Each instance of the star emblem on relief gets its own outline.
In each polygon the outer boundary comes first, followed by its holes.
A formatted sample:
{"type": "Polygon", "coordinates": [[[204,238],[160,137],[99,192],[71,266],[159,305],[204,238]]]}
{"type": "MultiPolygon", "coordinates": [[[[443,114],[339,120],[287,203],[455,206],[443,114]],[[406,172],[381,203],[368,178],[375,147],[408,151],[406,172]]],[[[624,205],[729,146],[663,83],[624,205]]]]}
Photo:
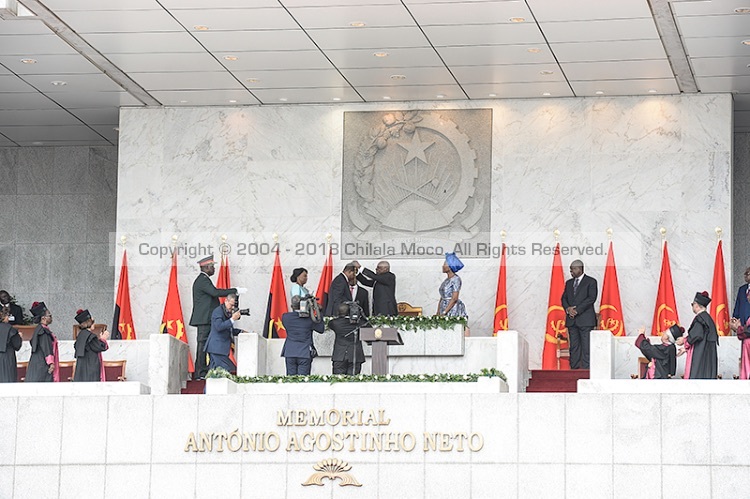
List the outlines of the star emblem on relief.
{"type": "Polygon", "coordinates": [[[415,130],[412,137],[412,141],[408,144],[400,143],[397,144],[407,152],[406,157],[403,163],[405,167],[410,162],[416,158],[426,165],[428,162],[425,155],[425,151],[434,144],[434,141],[426,142],[422,142],[418,135],[418,131],[415,130]]]}

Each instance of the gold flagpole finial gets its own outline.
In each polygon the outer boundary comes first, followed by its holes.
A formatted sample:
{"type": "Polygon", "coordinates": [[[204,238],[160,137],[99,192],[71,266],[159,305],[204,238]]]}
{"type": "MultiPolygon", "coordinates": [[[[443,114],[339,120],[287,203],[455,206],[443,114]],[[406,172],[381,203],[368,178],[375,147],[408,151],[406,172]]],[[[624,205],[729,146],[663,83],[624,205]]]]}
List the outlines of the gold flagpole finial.
{"type": "Polygon", "coordinates": [[[717,226],[715,229],[715,232],[717,236],[718,240],[721,240],[722,236],[722,232],[723,232],[722,228],[717,226]]]}
{"type": "Polygon", "coordinates": [[[661,227],[659,230],[659,231],[661,235],[663,240],[666,240],[666,236],[667,230],[665,227],[661,227]]]}
{"type": "Polygon", "coordinates": [[[173,248],[175,248],[177,244],[178,238],[179,237],[175,234],[174,234],[171,239],[172,243],[171,243],[173,248]]]}
{"type": "Polygon", "coordinates": [[[556,244],[558,242],[560,234],[560,231],[557,229],[556,228],[553,232],[553,233],[555,240],[556,244]]]}
{"type": "Polygon", "coordinates": [[[228,238],[229,237],[225,234],[224,233],[221,237],[221,239],[222,243],[226,243],[226,242],[228,238]]]}
{"type": "Polygon", "coordinates": [[[501,238],[501,240],[504,244],[507,234],[508,233],[504,230],[501,230],[500,232],[501,238]]]}
{"type": "Polygon", "coordinates": [[[330,245],[332,240],[333,235],[329,232],[325,235],[326,242],[330,245]]]}
{"type": "Polygon", "coordinates": [[[611,227],[606,230],[606,231],[608,238],[610,241],[612,240],[613,230],[611,227]]]}
{"type": "Polygon", "coordinates": [[[122,235],[120,239],[122,248],[123,247],[125,247],[127,239],[127,237],[126,235],[122,235]]]}
{"type": "Polygon", "coordinates": [[[279,237],[277,233],[273,233],[272,237],[274,242],[274,243],[278,243],[279,239],[279,237]]]}

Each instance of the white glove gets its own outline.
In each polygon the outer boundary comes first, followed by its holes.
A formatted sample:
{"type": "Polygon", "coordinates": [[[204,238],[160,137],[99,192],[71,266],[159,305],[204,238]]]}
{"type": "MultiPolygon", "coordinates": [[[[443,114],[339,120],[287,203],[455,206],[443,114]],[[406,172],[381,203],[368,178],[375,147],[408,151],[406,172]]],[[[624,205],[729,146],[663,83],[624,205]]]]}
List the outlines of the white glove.
{"type": "Polygon", "coordinates": [[[247,293],[248,289],[243,287],[237,287],[236,290],[237,290],[237,294],[240,295],[247,293]]]}

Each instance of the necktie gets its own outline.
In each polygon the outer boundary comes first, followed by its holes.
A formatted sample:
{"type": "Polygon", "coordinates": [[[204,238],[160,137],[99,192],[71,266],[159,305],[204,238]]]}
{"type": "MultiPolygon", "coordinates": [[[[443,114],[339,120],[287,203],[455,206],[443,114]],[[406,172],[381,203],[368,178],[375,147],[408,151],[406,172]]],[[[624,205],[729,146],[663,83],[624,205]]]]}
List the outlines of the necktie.
{"type": "Polygon", "coordinates": [[[748,286],[748,288],[746,290],[746,296],[749,303],[750,301],[750,286],[748,286]]]}
{"type": "Polygon", "coordinates": [[[579,278],[577,278],[574,280],[573,289],[574,297],[577,293],[577,291],[579,284],[579,278]]]}

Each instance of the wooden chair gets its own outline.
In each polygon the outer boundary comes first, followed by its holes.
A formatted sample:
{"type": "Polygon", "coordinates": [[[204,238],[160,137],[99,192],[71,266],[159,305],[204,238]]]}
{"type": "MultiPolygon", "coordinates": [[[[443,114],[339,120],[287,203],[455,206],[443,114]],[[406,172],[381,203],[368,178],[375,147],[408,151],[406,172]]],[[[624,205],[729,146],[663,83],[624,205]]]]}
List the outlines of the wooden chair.
{"type": "MultiPolygon", "coordinates": [[[[91,330],[93,333],[98,334],[102,332],[108,328],[106,324],[97,323],[92,325],[91,330]]],[[[78,324],[73,324],[73,339],[76,340],[77,336],[81,329],[78,324]]]]}
{"type": "Polygon", "coordinates": [[[17,381],[21,382],[26,380],[25,379],[25,378],[28,366],[28,361],[21,361],[17,362],[17,381]]]}
{"type": "Polygon", "coordinates": [[[556,355],[557,357],[557,369],[560,370],[561,368],[561,360],[566,359],[570,364],[570,353],[569,348],[561,348],[562,342],[558,338],[556,355]]]}
{"type": "Polygon", "coordinates": [[[59,361],[59,370],[60,382],[68,382],[72,381],[74,377],[76,361],[59,361]]]}
{"type": "Polygon", "coordinates": [[[104,365],[105,381],[126,381],[126,360],[118,360],[114,361],[103,361],[104,365]]]}
{"type": "Polygon", "coordinates": [[[398,315],[403,316],[422,316],[422,311],[423,311],[422,307],[412,307],[409,303],[405,302],[398,302],[397,307],[398,315]]]}
{"type": "Polygon", "coordinates": [[[643,357],[638,357],[638,379],[645,379],[649,368],[649,362],[650,362],[647,358],[643,357]]]}
{"type": "Polygon", "coordinates": [[[15,325],[14,328],[18,330],[21,336],[24,341],[30,341],[34,331],[37,325],[15,325]]]}

